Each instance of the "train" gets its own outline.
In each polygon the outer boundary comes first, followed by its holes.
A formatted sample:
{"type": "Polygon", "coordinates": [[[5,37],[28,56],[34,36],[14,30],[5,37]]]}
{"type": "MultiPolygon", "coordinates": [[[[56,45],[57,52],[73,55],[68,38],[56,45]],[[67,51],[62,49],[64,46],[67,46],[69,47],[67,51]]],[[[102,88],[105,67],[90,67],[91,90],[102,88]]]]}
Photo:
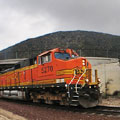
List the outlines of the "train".
{"type": "Polygon", "coordinates": [[[74,50],[67,48],[68,49],[55,48],[54,49],[46,51],[40,54],[32,59],[29,59],[19,64],[17,64],[13,67],[6,70],[0,72],[0,95],[1,97],[17,99],[26,100],[30,100],[34,102],[39,102],[39,103],[43,102],[47,104],[52,104],[56,103],[61,105],[70,106],[81,106],[85,108],[94,107],[98,105],[100,103],[101,99],[100,86],[99,88],[100,80],[97,74],[97,70],[94,71],[94,77],[95,80],[92,79],[92,73],[93,75],[92,67],[88,60],[84,57],[79,56],[74,50]]]}

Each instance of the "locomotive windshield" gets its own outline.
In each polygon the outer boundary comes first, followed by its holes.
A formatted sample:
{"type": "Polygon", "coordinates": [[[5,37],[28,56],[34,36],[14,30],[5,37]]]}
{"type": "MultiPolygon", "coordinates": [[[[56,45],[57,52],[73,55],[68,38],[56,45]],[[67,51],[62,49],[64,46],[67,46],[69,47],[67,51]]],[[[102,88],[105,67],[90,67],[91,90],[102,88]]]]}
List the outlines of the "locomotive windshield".
{"type": "Polygon", "coordinates": [[[66,53],[56,52],[55,54],[55,58],[65,60],[72,58],[70,56],[70,54],[66,53]]]}

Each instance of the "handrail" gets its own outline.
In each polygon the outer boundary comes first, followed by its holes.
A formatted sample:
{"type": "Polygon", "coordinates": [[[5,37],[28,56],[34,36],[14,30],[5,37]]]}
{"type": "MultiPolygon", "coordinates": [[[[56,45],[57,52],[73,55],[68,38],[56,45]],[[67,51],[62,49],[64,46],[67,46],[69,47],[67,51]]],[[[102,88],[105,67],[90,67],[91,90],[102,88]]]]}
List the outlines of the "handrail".
{"type": "Polygon", "coordinates": [[[70,84],[72,83],[76,76],[76,75],[75,73],[72,79],[68,85],[68,92],[69,94],[68,94],[70,98],[69,88],[70,84]]]}
{"type": "Polygon", "coordinates": [[[76,76],[76,73],[70,82],[69,85],[72,83],[76,76]]]}
{"type": "Polygon", "coordinates": [[[82,77],[86,72],[86,68],[85,70],[79,78],[78,81],[77,80],[75,87],[76,85],[75,90],[76,88],[76,93],[78,94],[77,90],[77,86],[79,82],[82,77]]]}

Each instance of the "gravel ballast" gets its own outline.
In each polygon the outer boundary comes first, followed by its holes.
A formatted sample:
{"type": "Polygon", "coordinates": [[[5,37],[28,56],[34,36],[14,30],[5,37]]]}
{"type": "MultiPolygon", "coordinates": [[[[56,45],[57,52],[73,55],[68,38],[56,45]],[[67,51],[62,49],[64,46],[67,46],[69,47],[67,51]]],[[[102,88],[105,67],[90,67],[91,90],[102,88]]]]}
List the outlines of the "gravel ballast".
{"type": "Polygon", "coordinates": [[[22,103],[4,99],[0,99],[0,108],[11,112],[15,115],[15,114],[23,117],[29,120],[91,120],[89,119],[94,120],[120,120],[120,117],[116,117],[111,115],[106,115],[100,114],[88,113],[84,111],[85,112],[79,111],[75,111],[69,110],[69,107],[67,111],[67,106],[66,109],[61,109],[62,107],[59,109],[59,105],[57,110],[57,105],[56,107],[52,107],[48,105],[41,105],[37,104],[33,105],[33,104],[22,103]]]}

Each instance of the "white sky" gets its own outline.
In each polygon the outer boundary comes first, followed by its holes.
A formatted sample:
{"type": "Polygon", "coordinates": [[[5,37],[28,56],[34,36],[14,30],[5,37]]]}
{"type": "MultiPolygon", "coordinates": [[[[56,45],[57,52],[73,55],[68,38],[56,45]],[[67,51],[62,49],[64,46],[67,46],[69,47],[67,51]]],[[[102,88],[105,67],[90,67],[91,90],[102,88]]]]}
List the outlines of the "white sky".
{"type": "Polygon", "coordinates": [[[21,41],[25,40],[29,38],[40,36],[45,34],[48,33],[59,31],[76,30],[84,30],[102,32],[116,35],[120,35],[120,0],[0,0],[0,50],[1,50],[21,41]]]}

